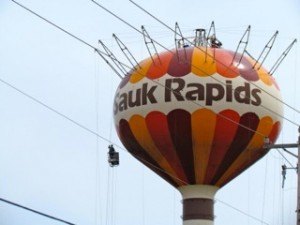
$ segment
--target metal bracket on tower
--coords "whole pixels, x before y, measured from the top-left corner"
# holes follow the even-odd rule
[[[271,68],[269,72],[270,76],[271,74],[271,77],[278,68],[282,62],[289,52],[293,46],[297,41],[297,39],[294,39],[293,41],[281,55],[275,63]]]
[[[141,66],[140,65],[134,57],[133,55],[121,40],[114,34],[113,35],[113,36],[117,43],[119,47],[129,62],[136,71],[137,69],[137,65],[141,70]]]
[[[239,66],[239,64],[240,64],[244,54],[246,51],[246,49],[248,44],[250,33],[251,27],[250,24],[244,33],[241,39],[240,40],[234,55],[232,60],[231,65],[233,64],[237,56],[238,51],[242,45],[243,50],[238,62],[235,66]]]
[[[95,49],[95,53],[96,51],[97,53],[109,66],[116,74],[118,76],[122,79],[123,79],[123,76],[119,73],[118,69],[117,71],[116,69],[106,58],[106,56],[105,58],[99,49]]]
[[[205,52],[205,63],[207,59],[207,53],[208,45],[213,48],[213,64],[215,61],[215,47],[220,47],[222,45],[221,42],[218,41],[216,37],[216,31],[214,21],[212,21],[209,31],[207,35],[207,44],[204,46],[206,47]],[[212,31],[212,35],[211,33]],[[219,46],[218,44],[219,42]]]
[[[260,54],[258,58],[255,62],[253,66],[253,70],[257,64],[257,63],[261,63],[260,64],[258,68],[257,67],[258,71],[262,66],[264,62],[272,48],[277,36],[279,32],[277,30],[275,33],[270,39],[267,43],[264,48]],[[259,61],[262,57],[262,61],[260,62]]]
[[[157,56],[158,59],[160,64],[162,64],[161,60],[155,45],[152,38],[150,36],[143,25],[142,24],[141,28],[144,39],[145,44],[147,48],[149,54],[151,58],[154,65],[156,65],[156,63],[153,57],[153,56]],[[151,49],[154,50],[154,53],[151,52]]]
[[[183,48],[184,50],[185,58],[184,62],[185,61],[187,60],[187,56],[186,49],[184,48],[188,47],[188,44],[185,43],[185,39],[184,36],[183,36],[179,26],[177,22],[175,24],[175,40],[176,52],[178,60],[178,61],[182,61],[181,60],[179,56],[178,51],[179,48]]]
[[[127,74],[127,70],[126,69],[115,56],[105,44],[100,40],[98,41],[99,43],[107,54],[108,56],[118,69],[122,74],[123,72],[123,75],[126,75]]]

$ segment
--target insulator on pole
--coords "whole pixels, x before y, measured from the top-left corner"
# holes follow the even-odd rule
[[[273,66],[271,68],[269,72],[270,76],[271,74],[271,77],[278,68],[289,52],[293,46],[297,41],[297,39],[294,39],[293,41],[281,55],[277,60]]]
[[[122,52],[123,52],[124,56],[126,57],[128,61],[136,71],[137,67],[138,66],[141,70],[141,67],[139,63],[137,61],[133,55],[122,41],[114,34],[113,35],[113,36]]]
[[[277,30],[275,33],[270,39],[267,43],[264,48],[255,62],[253,66],[253,68],[255,68],[258,62],[260,64],[258,68],[256,69],[260,69],[262,66],[267,57],[271,50],[277,37],[279,32]],[[260,59],[262,59],[261,63],[260,60]]]
[[[240,64],[247,47],[249,40],[250,33],[251,27],[250,25],[249,25],[243,35],[239,42],[239,43],[233,57],[231,64],[233,64],[236,59],[237,55],[239,49],[242,48],[243,50],[241,54],[239,60],[238,58],[238,63],[235,65],[233,66],[238,66]]]
[[[156,64],[156,63],[154,59],[154,56],[157,56],[159,63],[162,64],[161,60],[156,47],[154,43],[152,38],[151,38],[149,34],[146,30],[144,26],[142,24],[141,28],[144,39],[145,44],[147,48],[147,50],[151,58],[153,63],[154,63],[155,66]],[[152,52],[151,50],[152,48]]]

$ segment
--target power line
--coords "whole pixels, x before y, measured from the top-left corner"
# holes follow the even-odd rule
[[[263,224],[269,225],[271,224],[267,223],[266,222],[262,220],[247,213],[246,213],[243,211],[225,202],[218,199],[216,199],[217,201],[223,204],[232,209],[233,209],[238,212],[257,221],[261,222]]]
[[[74,120],[68,116],[62,113],[50,106],[46,104],[34,97],[30,95],[13,85],[0,78],[0,82],[13,89],[23,95],[40,105],[44,107],[58,115],[63,118],[69,121],[77,126],[98,137],[107,142],[111,142],[108,139],[100,135],[96,132],[78,122]]]
[[[2,198],[0,198],[0,201],[4,202],[11,205],[18,207],[31,212],[45,217],[49,219],[55,220],[60,222],[63,223],[70,225],[75,225],[75,224],[58,218],[44,213],[27,207],[13,202]]]
[[[284,154],[280,152],[278,148],[276,149],[278,152],[285,160],[291,167],[294,167],[290,161],[283,155]]]

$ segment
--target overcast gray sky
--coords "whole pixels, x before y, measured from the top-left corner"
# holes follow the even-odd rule
[[[107,142],[97,138],[90,133],[64,119],[0,82],[0,197],[7,199],[80,225],[150,225],[181,224],[181,206],[179,193],[163,180],[136,161],[126,152],[120,149],[121,165],[113,170],[107,166]],[[0,0],[0,78],[15,86],[115,143],[120,144],[112,124],[112,98],[120,80],[92,50],[25,11],[9,0]],[[259,0],[247,1],[243,0],[187,1],[180,0],[170,1],[136,1],[172,27],[177,20],[185,36],[193,35],[193,29],[201,27],[209,28],[211,21],[215,20],[218,36],[226,48],[235,50],[237,44],[248,24],[253,25],[248,50],[257,57],[265,44],[277,29],[280,32],[276,43],[265,64],[267,68],[271,66],[294,38],[300,38],[300,2],[296,0]],[[285,162],[275,149],[269,154],[248,170],[218,192],[216,206],[216,225],[258,224],[262,223],[231,208],[234,207],[271,225],[291,224],[295,223],[296,194],[296,172],[288,171],[285,189],[281,189],[281,165]],[[94,45],[101,39],[113,50],[120,59],[124,59],[112,39],[111,34],[115,32],[132,51],[139,61],[148,56],[141,35],[98,8],[90,0],[54,0],[50,1],[20,0],[25,5]],[[173,47],[174,35],[165,28],[133,6],[128,0],[102,0],[101,3],[137,27],[144,25],[153,37],[167,46]],[[285,101],[299,110],[299,79],[300,49],[297,43],[275,74]],[[62,224],[0,202],[0,225],[9,225]],[[297,141],[297,127],[286,121],[278,143],[293,142]],[[299,114],[286,107],[284,116],[299,124],[300,120]],[[297,160],[285,155],[295,165]]]

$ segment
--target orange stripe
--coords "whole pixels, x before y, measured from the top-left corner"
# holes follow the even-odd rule
[[[216,73],[216,64],[213,58],[214,57],[207,56],[205,61],[205,55],[206,57],[205,50],[206,52],[205,48],[202,48],[202,50],[198,49],[199,48],[194,48],[194,51],[192,57],[192,63],[191,69],[192,73],[193,73],[201,77],[209,76],[215,73]],[[207,49],[207,54],[213,55],[214,54],[212,50],[211,49]]]
[[[147,58],[149,59],[146,59],[139,63],[141,67],[140,69],[137,65],[137,67],[138,69],[133,71],[131,76],[130,77],[130,82],[132,83],[136,83],[138,82],[146,76],[147,72],[149,69],[152,63],[152,62],[151,58]]]
[[[152,158],[160,167],[172,177],[174,177],[174,181],[179,185],[184,185],[184,183],[176,179],[178,176],[167,161],[159,151],[155,145],[151,137],[147,128],[145,120],[142,116],[138,115],[135,115],[130,118],[129,123],[131,129],[135,137],[138,142],[142,147]]]
[[[215,53],[216,61],[217,73],[225,77],[232,78],[239,76],[239,70],[235,66],[231,64],[233,57],[234,53],[230,51],[222,49],[216,49],[216,55]]]
[[[204,181],[205,176],[209,158],[211,149],[212,143],[214,136],[216,120],[216,114],[212,111],[208,109],[202,109],[195,111],[192,115],[192,133],[193,147],[194,157],[195,173],[196,183],[201,185]]]
[[[273,122],[271,118],[271,117],[266,116],[268,117],[263,117],[260,121],[260,122],[256,131],[257,131],[252,138],[246,149],[240,155],[228,169],[218,182],[215,184],[218,186],[223,186],[226,182],[232,175],[236,173],[243,168],[240,168],[248,161],[249,161],[253,160],[253,156],[257,154],[257,151],[263,151],[262,147],[264,143],[264,137],[268,137],[271,131],[273,126]],[[253,163],[255,162],[250,162]]]
[[[150,79],[154,79],[159,78],[166,74],[168,70],[169,65],[171,60],[174,56],[174,53],[170,52],[162,52],[164,53],[160,53],[159,56],[160,62],[158,59],[157,61],[157,56],[154,57],[155,63],[156,64],[152,64],[148,71],[147,76]]]
[[[260,63],[257,63],[255,67],[255,71],[256,70],[259,77],[261,81],[265,84],[269,86],[271,86],[273,83],[270,77],[270,76],[266,70],[262,67],[260,67]],[[249,57],[249,58],[246,59],[252,64],[252,67],[255,63],[255,61]],[[256,68],[260,68],[259,67],[261,68],[257,70]]]

